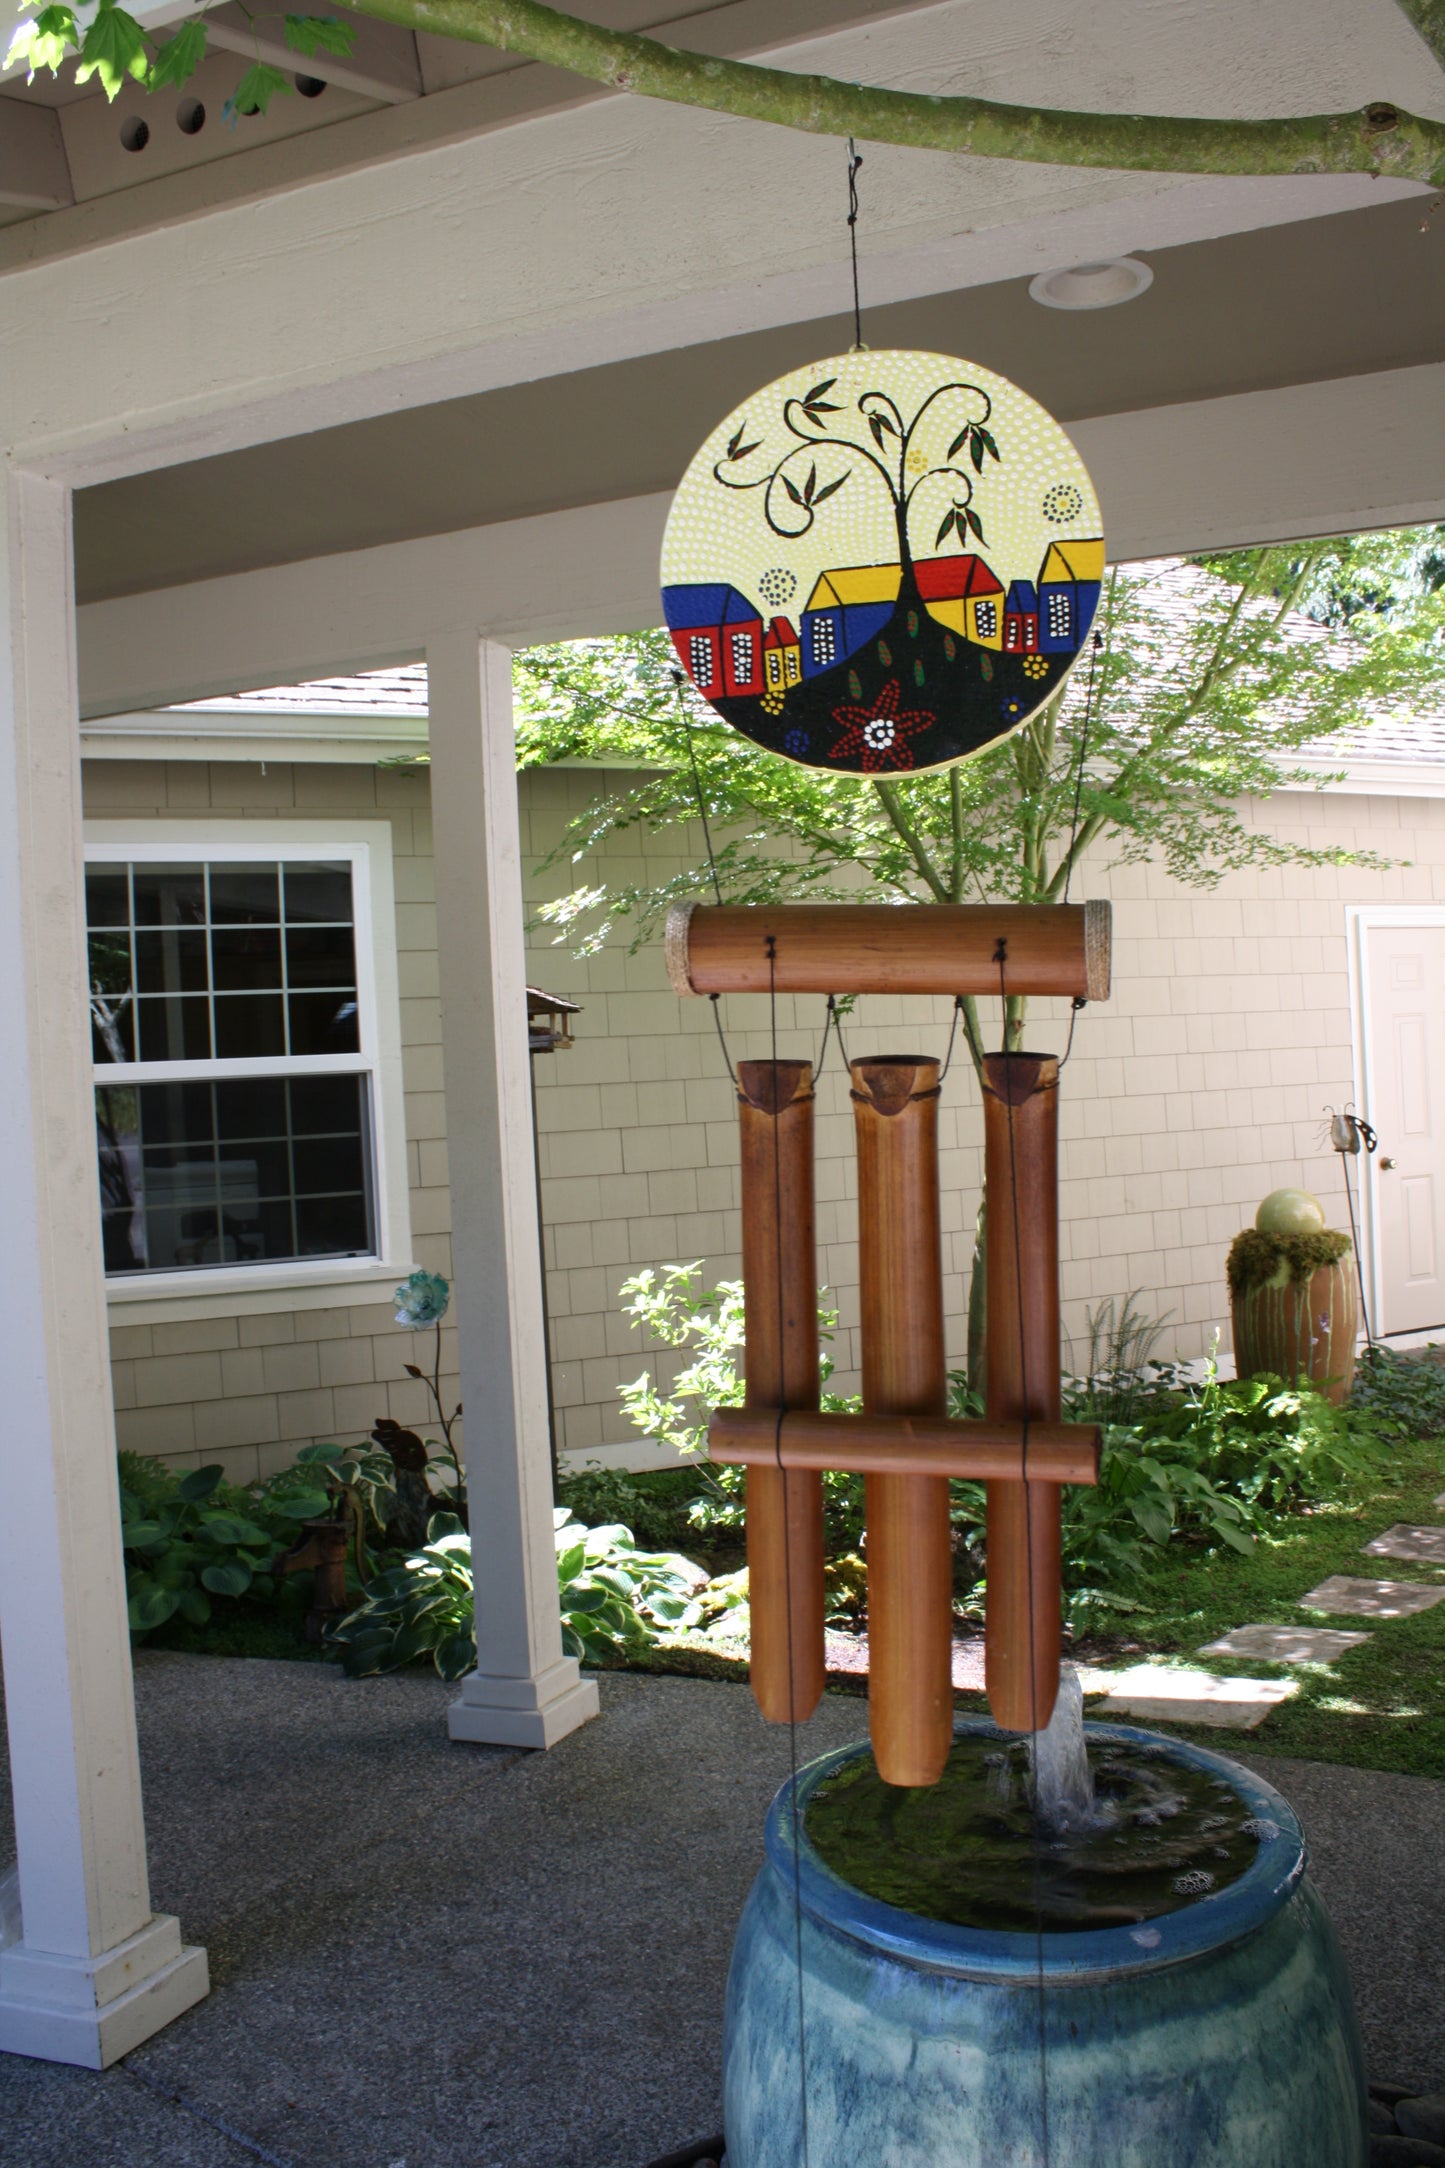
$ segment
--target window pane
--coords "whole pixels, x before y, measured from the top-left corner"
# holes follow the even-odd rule
[[[303,1200],[296,1205],[298,1254],[305,1256],[360,1253],[369,1249],[365,1196],[358,1194],[353,1196]]]
[[[210,870],[211,917],[214,924],[279,923],[279,867],[273,864],[212,863]]]
[[[288,925],[286,937],[287,978],[290,988],[355,987],[354,935],[350,926],[299,929]]]
[[[360,1095],[361,1079],[353,1075],[292,1078],[289,1087],[292,1126],[297,1136],[360,1131],[364,1123]]]
[[[206,935],[204,929],[140,930],[136,936],[136,969],[139,988],[146,992],[168,992],[205,993],[208,989]]]
[[[91,929],[125,927],[130,923],[128,869],[123,865],[108,868],[92,867],[86,871],[86,900],[87,922]]]
[[[343,861],[314,863],[288,862],[284,869],[285,913],[288,924],[302,922],[350,922],[353,916],[350,863]]]
[[[195,863],[182,864],[137,864],[132,868],[135,906],[136,925],[203,925],[205,917],[204,868]]]
[[[217,1135],[224,1141],[241,1141],[283,1134],[286,1127],[286,1085],[280,1078],[253,1079],[249,1078],[216,1083]]]
[[[113,1001],[93,994],[91,999],[92,1059],[98,1064],[132,1060],[134,1056],[134,1004],[129,998]]]
[[[369,1190],[369,1135],[365,1078],[353,1075],[287,1084],[279,1080],[105,1088],[96,1093],[99,1171],[106,1268],[112,1273],[188,1269],[329,1255],[372,1254],[375,1247]],[[331,1135],[299,1134],[294,1101],[298,1091],[313,1125],[321,1112],[330,1117]]]
[[[282,985],[280,932],[274,929],[237,928],[213,931],[211,943],[214,983],[217,990],[278,989]]]
[[[356,1051],[358,1047],[358,1014],[354,994],[330,992],[290,996],[289,1004],[290,1026],[290,1050],[293,1056]]]
[[[284,1006],[280,995],[230,994],[215,998],[215,1020],[216,1054],[218,1058],[260,1057],[285,1054]]]
[[[139,1042],[137,1058],[143,1061],[205,1059],[211,1056],[209,1004],[204,996],[143,995],[138,998]]]

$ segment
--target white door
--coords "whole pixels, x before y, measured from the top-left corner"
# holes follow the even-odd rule
[[[1366,930],[1368,1045],[1367,1114],[1379,1134],[1378,1152],[1372,1167],[1375,1237],[1381,1317],[1375,1321],[1378,1332],[1397,1334],[1445,1327],[1445,926],[1374,926]]]

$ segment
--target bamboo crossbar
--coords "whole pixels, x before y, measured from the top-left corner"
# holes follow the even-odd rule
[[[1090,901],[1080,905],[889,905],[674,906],[666,922],[665,949],[670,980],[677,994],[784,993],[987,995],[1000,991],[999,942],[1004,941],[1008,992],[1018,995],[1060,995],[1102,1001],[1110,992],[1111,908],[1106,901]]]
[[[1100,1436],[1098,1426],[1040,1422],[1029,1424],[1026,1438],[1022,1423],[794,1410],[782,1415],[760,1408],[724,1407],[714,1412],[708,1428],[708,1454],[715,1463],[803,1470],[928,1475],[973,1479],[1092,1485],[1097,1482]]]

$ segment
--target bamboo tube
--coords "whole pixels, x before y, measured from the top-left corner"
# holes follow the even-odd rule
[[[863,1401],[869,1415],[942,1416],[946,1399],[937,1152],[938,1063],[931,1059],[858,1060],[851,1065],[858,1159]],[[870,1728],[877,1766],[886,1783],[902,1786],[929,1785],[940,1779],[952,1742],[951,1556],[947,1481],[934,1475],[866,1474],[870,1699]]]
[[[935,1417],[884,1416],[862,1413],[789,1412],[779,1432],[775,1414],[727,1406],[714,1412],[708,1431],[708,1458],[721,1464],[776,1465],[780,1454],[784,1468],[944,1476],[978,1480],[1023,1480],[1024,1426]],[[1031,1479],[1041,1482],[1091,1485],[1096,1482],[1100,1435],[1097,1426],[1034,1423],[1028,1429],[1028,1462]]]
[[[1053,1057],[1022,1054],[987,1056],[984,1063],[985,1176],[988,1205],[987,1288],[988,1317],[987,1416],[993,1422],[1057,1423],[1060,1409],[1060,1329],[1057,1193],[1058,1063]],[[1060,1500],[1056,1483],[1031,1481],[990,1481],[987,1491],[986,1691],[994,1718],[1005,1729],[1024,1732],[1046,1726],[1057,1695],[1061,1639]]]
[[[1075,907],[1010,905],[899,907],[883,905],[702,906],[692,903],[675,905],[666,923],[665,948],[671,983],[678,994],[761,992],[978,994],[998,992],[998,943],[1005,941],[1010,992],[1104,999],[1110,994],[1110,904],[1093,901]]]
[[[807,1062],[743,1061],[738,1067],[745,1334],[746,1407],[775,1430],[778,1409],[816,1409],[819,1395],[812,1074]],[[785,1471],[774,1463],[750,1466],[747,1481],[746,1522],[751,1624],[751,1683],[759,1708],[770,1722],[804,1721],[816,1708],[825,1684],[824,1541],[821,1476],[814,1471]]]

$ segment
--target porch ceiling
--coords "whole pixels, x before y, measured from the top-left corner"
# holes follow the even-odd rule
[[[394,413],[81,490],[74,506],[79,598],[95,601],[273,565],[670,489],[706,430],[753,387],[807,359],[848,345],[852,323],[841,315],[766,329]],[[1065,421],[1405,367],[1445,359],[1445,217],[1424,226],[1429,198],[1416,198],[1153,252],[1154,287],[1127,307],[1074,315],[1036,307],[1022,278],[868,310],[869,343],[958,351],[1020,381]]]

